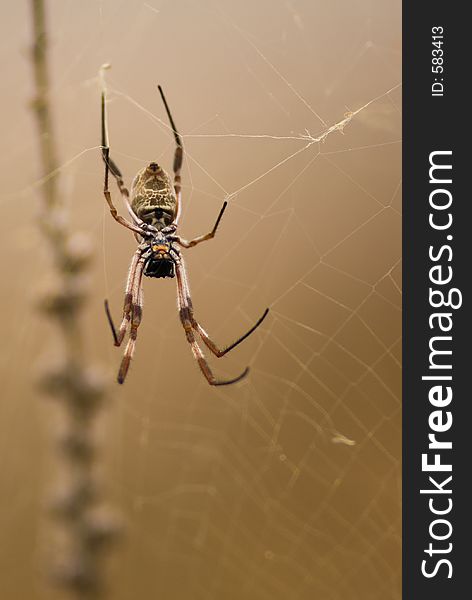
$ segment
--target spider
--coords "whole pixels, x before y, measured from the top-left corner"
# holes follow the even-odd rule
[[[180,319],[194,356],[204,376],[210,385],[218,386],[236,383],[247,375],[249,367],[236,377],[226,380],[215,378],[195,336],[196,332],[210,351],[217,357],[222,357],[237,346],[257,329],[268,314],[268,308],[251,328],[233,343],[222,349],[218,347],[195,318],[184,261],[180,248],[191,248],[214,237],[227,206],[225,201],[210,232],[188,241],[176,234],[181,211],[181,169],[183,161],[183,146],[161,86],[157,86],[176,142],[173,167],[173,181],[159,164],[152,162],[138,172],[133,180],[130,193],[124,184],[122,173],[110,156],[106,106],[106,90],[103,82],[101,98],[101,111],[102,157],[105,165],[104,186],[103,192],[113,218],[120,224],[133,232],[139,244],[131,260],[126,285],[122,320],[118,331],[115,327],[107,299],[105,303],[106,314],[112,333],[115,346],[120,347],[129,328],[129,337],[118,373],[117,380],[121,384],[125,381],[135,349],[138,329],[142,320],[143,298],[143,276],[154,278],[176,278],[177,288],[177,302]],[[109,189],[109,173],[114,177],[131,219],[127,219],[119,215],[113,203]]]

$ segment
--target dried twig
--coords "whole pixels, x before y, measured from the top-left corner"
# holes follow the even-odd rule
[[[52,508],[61,540],[54,572],[58,582],[71,597],[82,600],[98,599],[102,596],[103,582],[100,556],[103,545],[115,532],[114,521],[100,508],[97,486],[93,471],[96,458],[96,449],[92,433],[92,427],[105,391],[103,379],[92,369],[87,366],[83,350],[80,322],[80,315],[87,292],[84,276],[90,262],[90,244],[83,236],[73,235],[69,230],[59,186],[57,154],[50,107],[47,52],[47,36],[44,0],[31,0],[34,41],[31,54],[35,84],[33,107],[36,118],[42,174],[45,180],[42,190],[40,221],[41,230],[50,247],[53,259],[53,273],[56,283],[41,302],[42,311],[54,322],[61,347],[61,361],[53,368],[49,367],[41,378],[41,389],[61,400],[64,411],[64,429],[56,445],[61,465],[61,490],[55,494]]]

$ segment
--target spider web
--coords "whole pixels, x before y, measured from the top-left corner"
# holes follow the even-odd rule
[[[215,239],[185,253],[197,318],[219,343],[229,342],[250,327],[267,305],[272,310],[261,328],[239,348],[220,361],[208,357],[216,374],[229,378],[251,365],[249,377],[239,385],[210,389],[195,365],[177,318],[174,281],[145,281],[144,318],[128,383],[114,389],[99,431],[103,436],[103,478],[110,502],[121,510],[128,534],[110,567],[111,598],[118,600],[161,597],[172,599],[400,599],[400,522],[401,224],[400,4],[365,0],[320,3],[301,0],[246,2],[102,1],[93,3],[50,2],[51,48],[57,128],[61,151],[61,170],[71,220],[93,238],[97,254],[86,321],[91,360],[105,365],[113,376],[120,362],[102,313],[102,299],[108,297],[115,315],[121,307],[125,272],[136,242],[110,219],[101,194],[103,172],[99,157],[99,94],[96,73],[101,63],[112,62],[108,78],[111,153],[129,182],[137,170],[153,159],[170,168],[174,143],[155,86],[162,83],[187,152],[183,174],[184,209],[179,231],[186,239],[209,230],[225,198],[230,204]],[[1,512],[0,530],[11,542],[0,553],[9,598],[52,598],[41,584],[37,523],[49,474],[49,410],[32,403],[30,387],[33,376],[23,376],[44,352],[43,327],[29,309],[49,262],[37,249],[34,219],[37,161],[30,116],[23,100],[31,94],[29,64],[18,52],[7,73],[2,115],[3,146],[4,270],[11,290],[3,297],[6,343],[1,352],[4,401],[1,410],[2,497],[11,499]],[[10,34],[2,39],[1,59],[11,61],[12,49],[29,46],[26,8],[9,9]]]

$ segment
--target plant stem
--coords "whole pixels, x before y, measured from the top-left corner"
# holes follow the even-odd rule
[[[61,468],[61,478],[52,505],[52,511],[61,541],[54,570],[55,579],[68,597],[78,600],[95,600],[103,597],[102,550],[105,541],[112,537],[116,528],[112,518],[101,508],[94,471],[97,455],[92,431],[105,390],[104,379],[87,364],[82,337],[80,317],[87,294],[84,274],[89,267],[91,255],[89,241],[84,237],[70,232],[60,189],[59,173],[51,107],[48,71],[47,32],[44,0],[31,0],[33,43],[31,55],[35,86],[35,96],[32,103],[36,121],[41,165],[41,175],[44,179],[39,225],[51,251],[55,284],[47,293],[41,303],[42,310],[54,324],[61,349],[61,358],[58,365],[50,366],[41,378],[40,385],[43,390],[59,399],[63,405],[64,428],[57,440],[56,449]]]

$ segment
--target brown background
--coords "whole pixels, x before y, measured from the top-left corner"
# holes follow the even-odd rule
[[[101,300],[107,296],[118,315],[127,266],[135,244],[132,236],[111,221],[101,193],[103,171],[99,155],[99,91],[96,76],[100,64],[111,61],[109,118],[112,153],[129,180],[150,159],[171,167],[173,144],[156,89],[157,82],[163,84],[186,147],[182,233],[187,238],[208,231],[225,196],[236,191],[216,239],[186,253],[197,316],[220,343],[230,342],[269,306],[272,312],[258,333],[227,358],[211,361],[218,375],[233,376],[249,363],[253,371],[244,383],[229,388],[210,389],[194,364],[176,313],[174,281],[146,280],[144,319],[129,380],[122,389],[113,383],[98,431],[102,447],[100,478],[109,503],[122,513],[127,535],[109,563],[110,598],[333,600],[400,599],[400,114],[400,3],[374,0],[181,1],[55,1],[49,2],[53,95],[65,200],[75,228],[90,233],[95,251],[91,296],[84,319],[90,359],[113,378],[120,360],[105,321]],[[28,102],[33,93],[27,52],[31,38],[28,2],[3,3],[1,11],[1,130],[2,232],[1,236],[2,312],[0,435],[0,571],[2,599],[40,600],[56,597],[44,585],[44,556],[49,534],[42,507],[56,473],[51,448],[59,410],[31,391],[37,368],[61,351],[49,328],[32,308],[49,272],[50,259],[36,230],[38,164],[35,132]],[[375,98],[346,128],[272,169],[306,144],[305,140],[246,137],[260,134],[297,138],[307,130],[314,136]]]

